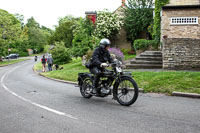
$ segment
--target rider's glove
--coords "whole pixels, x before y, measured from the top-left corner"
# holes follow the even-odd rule
[[[101,63],[100,67],[107,67],[110,66],[106,63]]]

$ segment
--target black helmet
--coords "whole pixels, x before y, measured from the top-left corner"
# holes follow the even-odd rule
[[[101,47],[105,48],[106,46],[110,46],[111,44],[110,40],[106,38],[102,38],[104,39],[101,39],[100,44]]]

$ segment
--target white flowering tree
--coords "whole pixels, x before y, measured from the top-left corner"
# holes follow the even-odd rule
[[[96,25],[93,35],[99,38],[104,38],[104,37],[108,38],[117,33],[118,33],[118,32],[121,28],[123,24],[123,20],[122,17],[117,14],[114,14],[108,11],[109,10],[105,10],[103,11],[99,11],[97,15]]]

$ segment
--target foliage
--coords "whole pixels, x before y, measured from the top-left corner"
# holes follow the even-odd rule
[[[156,43],[157,45],[157,41],[153,40],[140,39],[136,39],[138,40],[135,40],[133,46],[134,44],[134,49],[137,50],[146,50],[151,46],[155,47],[156,45],[157,47]]]
[[[16,13],[15,15],[14,13],[15,18],[20,21],[22,30],[24,26],[24,16],[20,14]]]
[[[84,19],[80,18],[76,23],[75,28],[73,32],[73,37],[74,35],[72,43],[73,44],[72,51],[72,55],[75,57],[81,57],[87,53],[87,51],[92,49],[96,46],[98,45],[99,41],[99,39],[93,36],[90,35],[93,33],[94,27],[93,23],[88,19]]]
[[[111,37],[117,33],[118,33],[118,32],[121,28],[121,27],[123,24],[122,18],[117,14],[114,14],[106,10],[104,11],[100,11],[97,13],[98,15],[96,22],[96,27],[94,32],[93,35],[99,38],[107,38]]]
[[[54,64],[58,64],[60,65],[68,63],[71,61],[71,56],[69,50],[69,49],[64,46],[64,42],[60,42],[55,44],[57,45],[50,51],[52,54],[52,56],[54,60]]]
[[[45,29],[43,25],[43,29],[41,29],[39,23],[38,24],[32,16],[29,20],[28,18],[28,21],[26,25],[28,29],[28,42],[29,48],[34,49],[32,50],[36,49],[38,52],[42,52],[44,50],[44,46],[48,44],[47,39],[48,41],[48,37],[50,36],[49,30],[51,29],[46,30],[48,29],[46,27]]]
[[[128,60],[132,59],[136,57],[136,54],[130,54],[128,55],[124,55],[124,60]]]
[[[125,55],[129,54],[130,50],[131,49],[126,49],[122,48],[121,50],[124,55]]]
[[[16,49],[11,49],[11,53],[18,53],[20,57],[24,56],[28,56],[28,52],[25,50],[26,51],[21,50],[14,48]]]
[[[45,45],[44,48],[43,52],[45,53],[49,53],[50,51],[51,46],[49,45]]]
[[[123,61],[124,59],[124,55],[121,51],[120,49],[114,48],[109,48],[109,51],[110,53],[115,55],[118,60]]]
[[[4,55],[5,56],[8,51],[9,45],[10,44],[14,44],[19,37],[20,35],[21,29],[21,25],[19,21],[20,20],[17,20],[14,16],[14,15],[8,13],[7,11],[0,9],[0,56]]]
[[[128,38],[133,41],[139,37],[141,33],[145,31],[148,32],[147,28],[153,21],[153,0],[128,0],[128,4],[127,8],[124,9],[125,17],[124,19],[125,23],[125,28],[127,32]]]
[[[39,28],[40,27],[39,23],[37,23],[35,19],[32,17],[28,19],[27,22],[26,26],[29,28]]]
[[[62,42],[60,41],[64,42],[65,46],[65,47],[69,48],[72,47],[73,33],[75,22],[77,21],[76,19],[72,17],[67,16],[63,18],[60,18],[58,27],[56,27],[55,31],[51,37],[50,37],[48,42],[50,43],[48,44],[55,44],[55,42]]]
[[[157,42],[160,42],[160,33],[162,32],[160,30],[161,26],[160,28],[161,19],[160,14],[162,6],[167,5],[165,4],[169,3],[169,0],[155,0],[155,7],[154,11],[155,15],[154,20],[153,33],[153,37],[156,41],[157,39]]]

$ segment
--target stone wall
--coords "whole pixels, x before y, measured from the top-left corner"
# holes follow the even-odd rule
[[[167,39],[163,39],[163,68],[166,69],[200,69],[200,39],[182,38],[165,38]]]
[[[200,24],[194,25],[171,25],[170,22],[170,18],[173,17],[198,17],[199,24],[200,22],[200,8],[189,8],[187,9],[168,9],[162,10],[162,14],[161,29],[161,40],[163,36],[167,36],[169,38],[187,38],[200,39]]]
[[[126,32],[124,28],[123,28],[119,31],[120,32],[111,38],[110,39],[112,48],[113,47],[115,47],[121,49],[131,49],[131,42],[129,41],[127,41],[127,37]]]

